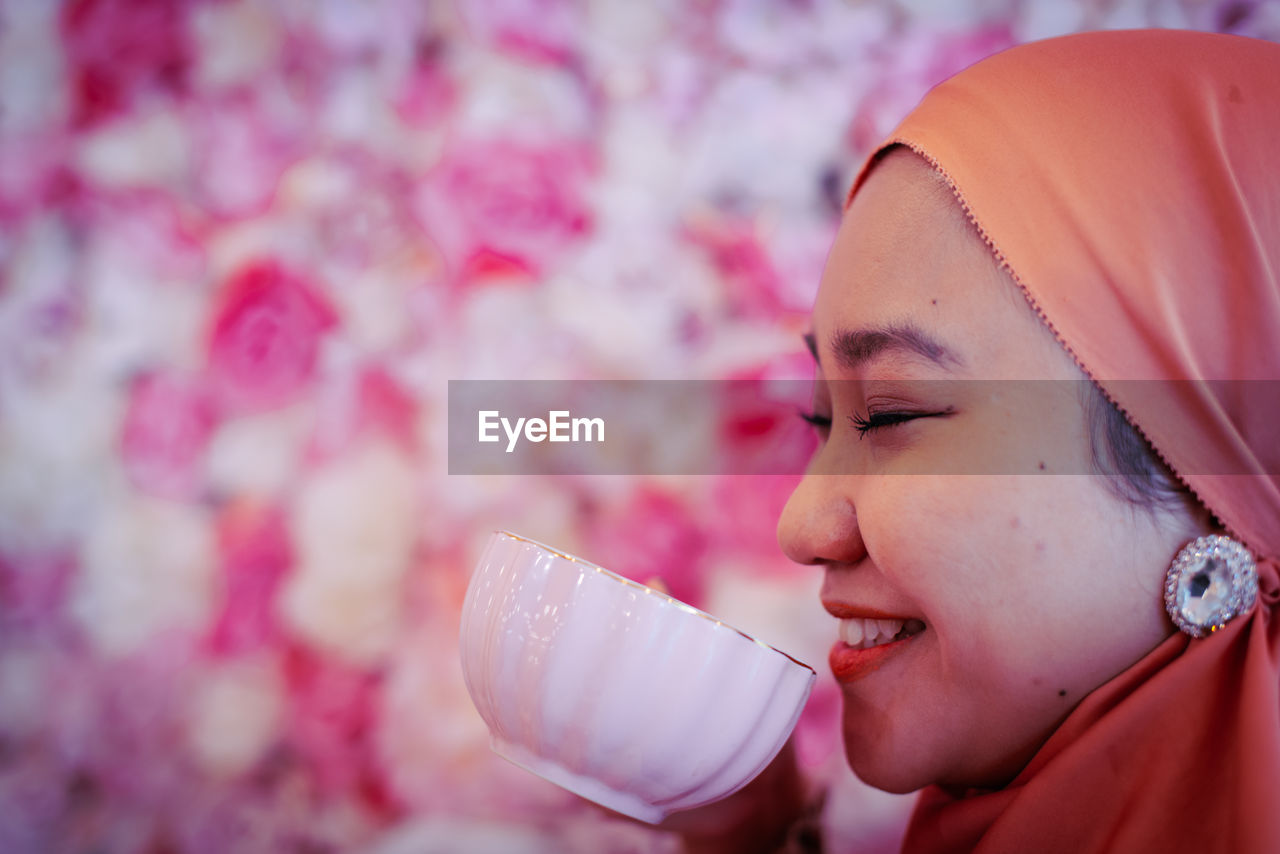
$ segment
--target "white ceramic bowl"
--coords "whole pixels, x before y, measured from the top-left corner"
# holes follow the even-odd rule
[[[513,534],[500,531],[492,537],[473,574],[463,607],[460,643],[462,671],[473,702],[491,731],[493,750],[507,759],[610,809],[654,824],[672,812],[719,800],[745,785],[771,762],[793,729],[817,675],[810,667],[693,607],[585,561]]]

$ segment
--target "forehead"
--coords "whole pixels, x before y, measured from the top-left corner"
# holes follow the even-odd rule
[[[923,159],[904,149],[897,149],[875,166],[846,212],[824,270],[812,321],[820,356],[834,338],[848,330],[912,326],[930,334],[987,375],[1003,376],[1039,349],[1066,355],[1042,326],[1019,291],[1004,272],[939,175]]]

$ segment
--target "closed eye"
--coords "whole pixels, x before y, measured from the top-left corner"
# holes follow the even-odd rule
[[[820,432],[828,432],[832,424],[832,418],[828,415],[820,414],[816,412],[800,411],[798,414],[800,418]]]
[[[866,416],[856,413],[848,417],[861,438],[873,431],[891,427],[920,418],[947,417],[955,412],[951,407],[944,410],[928,412],[910,411],[885,411],[870,413]]]

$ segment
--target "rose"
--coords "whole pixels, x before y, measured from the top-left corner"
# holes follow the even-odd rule
[[[537,275],[567,247],[585,235],[590,229],[590,213],[583,192],[591,161],[586,149],[573,143],[531,144],[505,138],[456,144],[424,182],[416,198],[416,211],[429,236],[437,241],[454,270],[455,281],[464,284],[496,274]]]
[[[194,496],[200,484],[201,465],[210,434],[215,424],[213,403],[208,391],[195,378],[168,372],[156,371],[141,374],[133,380],[120,436],[120,453],[126,473],[132,483],[141,490],[163,497],[180,498]]]
[[[232,655],[259,650],[279,640],[281,632],[274,615],[275,599],[283,578],[293,564],[293,551],[282,511],[277,507],[265,507],[248,500],[240,500],[226,505],[218,520],[218,545],[223,577],[222,605],[210,637],[210,645],[215,653]]]
[[[290,747],[308,763],[311,778],[323,793],[331,794],[356,790],[361,794],[370,787],[381,788],[370,745],[378,724],[380,675],[335,661],[298,644],[287,649],[284,660],[285,685],[291,702],[284,733]],[[378,796],[372,806],[388,806]]]
[[[459,85],[448,73],[442,56],[446,42],[438,37],[425,40],[419,44],[415,57],[400,85],[394,100],[394,105],[398,116],[409,125],[416,128],[436,126],[450,118],[455,105],[459,98]]]
[[[369,435],[380,435],[390,439],[407,452],[416,452],[418,407],[415,398],[380,364],[365,368],[357,375],[338,381],[330,381],[317,396],[316,419],[317,426],[308,448],[308,458],[314,464],[342,455],[361,439]]]
[[[189,132],[194,145],[191,178],[195,197],[205,211],[217,218],[235,220],[279,211],[282,206],[276,191],[285,172],[302,155],[304,129],[297,114],[273,109],[264,91],[237,89],[224,95],[193,103],[186,112],[189,118]]]
[[[0,133],[0,220],[11,234],[18,234],[18,224],[38,206],[73,207],[83,192],[83,182],[69,166],[67,138],[56,130],[44,130]]]
[[[465,21],[473,36],[511,55],[530,62],[570,65],[577,56],[585,26],[580,5],[572,0],[473,0],[460,6]]]
[[[685,239],[703,250],[724,283],[727,298],[733,314],[745,317],[774,318],[785,309],[794,307],[784,305],[783,293],[785,285],[755,224],[749,219],[707,215],[692,218],[683,229]]]
[[[73,87],[73,120],[80,127],[92,125],[128,108],[139,95],[149,89],[170,94],[180,94],[185,90],[190,62],[190,50],[185,14],[187,5],[177,0],[75,0],[62,8],[61,29]]]
[[[223,291],[214,316],[208,354],[210,377],[218,402],[231,410],[262,410],[290,403],[311,381],[322,335],[339,321],[334,310],[316,288],[272,260],[256,262],[232,276]]]
[[[803,473],[815,448],[813,430],[798,416],[809,408],[812,383],[808,377],[813,371],[810,354],[801,351],[772,357],[754,366],[732,372],[717,386],[716,410],[719,421],[716,444],[719,456],[719,471],[728,474],[797,475]]]

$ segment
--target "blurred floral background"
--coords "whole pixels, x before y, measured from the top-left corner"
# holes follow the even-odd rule
[[[470,569],[490,530],[508,527],[644,580],[660,578],[672,592],[813,663],[822,675],[797,736],[800,760],[816,791],[829,790],[822,815],[831,850],[892,851],[909,801],[865,790],[844,768],[825,653],[834,629],[817,609],[817,574],[785,564],[772,535],[792,478],[448,476],[445,436],[448,379],[694,379],[808,375],[800,334],[846,189],[859,160],[933,82],[1010,44],[1081,29],[1161,25],[1280,38],[1280,3],[1239,0],[645,0],[6,0],[0,9],[0,852],[672,852],[673,837],[608,815],[492,755],[457,668],[457,617]],[[747,445],[772,426],[726,411],[721,441]]]

